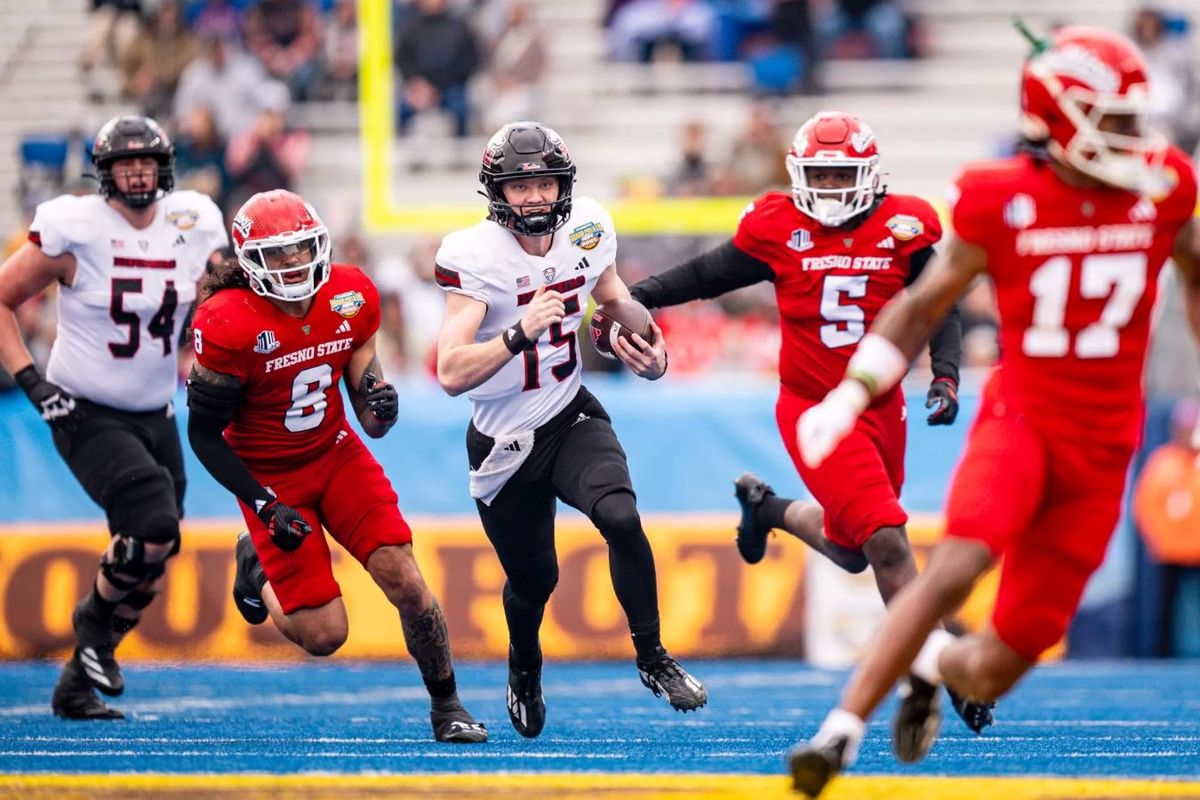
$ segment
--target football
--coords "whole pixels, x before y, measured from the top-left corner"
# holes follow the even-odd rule
[[[598,305],[593,313],[590,324],[590,336],[595,349],[605,358],[616,359],[614,344],[617,337],[623,338],[636,348],[632,335],[636,333],[648,342],[653,340],[652,318],[649,312],[642,304],[632,299],[617,299]]]

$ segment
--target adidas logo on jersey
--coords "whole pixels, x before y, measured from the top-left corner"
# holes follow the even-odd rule
[[[335,334],[349,333],[352,329],[348,320],[343,320],[340,324],[335,331]]]
[[[895,250],[895,244],[893,236],[889,236],[877,243],[876,247],[880,249]]]

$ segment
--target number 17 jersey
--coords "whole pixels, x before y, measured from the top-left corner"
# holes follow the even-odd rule
[[[1027,154],[965,167],[951,187],[952,224],[958,237],[987,251],[988,271],[994,282],[1000,321],[1000,359],[991,386],[1035,427],[1064,440],[1109,442],[1129,449],[1140,437],[1143,414],[1142,376],[1159,276],[1180,231],[1194,213],[1197,191],[1193,165],[1187,156],[1172,147],[1163,165],[1163,189],[1154,197],[1108,188],[1081,188],[1063,183],[1047,163]]]

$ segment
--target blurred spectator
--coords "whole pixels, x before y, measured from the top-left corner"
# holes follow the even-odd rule
[[[685,124],[681,131],[681,160],[666,178],[665,187],[668,194],[674,196],[701,196],[710,194],[712,189],[710,169],[706,159],[706,150],[707,128],[702,121],[694,119]]]
[[[450,12],[448,0],[417,0],[418,13],[410,18],[400,33],[396,46],[395,63],[400,75],[399,129],[405,133],[414,115],[436,108],[449,112],[454,119],[456,136],[465,137],[469,131],[470,111],[467,93],[467,83],[478,67],[479,55],[475,36],[465,21]]]
[[[908,39],[909,23],[901,3],[896,0],[827,0],[816,16],[817,28],[828,55],[839,58],[868,57],[899,59],[911,56]]]
[[[102,94],[93,82],[95,68],[119,64],[124,58],[136,39],[141,27],[141,0],[92,0],[92,7],[83,48],[79,56],[78,64],[88,86],[89,100],[98,101],[103,99]]]
[[[206,107],[212,110],[220,137],[227,139],[253,125],[258,107],[257,94],[268,79],[260,64],[253,58],[219,36],[209,34],[203,37],[200,56],[185,69],[180,79],[174,102],[174,115],[177,120],[187,118],[197,107]]]
[[[775,0],[770,19],[770,42],[747,53],[754,89],[759,94],[788,94],[798,90],[807,94],[817,93],[819,86],[817,75],[818,49],[815,42],[809,7],[809,0]]]
[[[1134,516],[1150,554],[1159,565],[1160,606],[1157,656],[1177,656],[1174,632],[1181,585],[1186,581],[1197,587],[1200,577],[1200,455],[1193,440],[1200,410],[1200,400],[1187,398],[1176,403],[1171,420],[1172,439],[1151,454],[1137,481],[1133,504]]]
[[[286,114],[290,104],[288,88],[280,82],[268,82],[258,93],[258,116],[253,126],[230,139],[227,154],[227,167],[233,187],[229,205],[233,208],[239,207],[252,194],[279,188],[293,189],[297,178],[306,162],[310,144],[308,132],[287,128]]]
[[[715,28],[713,40],[713,57],[719,61],[737,61],[742,59],[747,41],[751,41],[769,30],[773,0],[706,0],[715,12]]]
[[[338,0],[325,27],[323,50],[323,73],[318,93],[327,99],[356,100],[358,95],[358,51],[357,0]]]
[[[714,188],[720,194],[758,194],[768,189],[790,186],[790,181],[785,164],[785,157],[788,147],[788,140],[781,136],[772,107],[763,101],[751,104],[744,128],[737,136]]]
[[[241,18],[238,9],[228,0],[201,0],[202,6],[191,22],[189,26],[198,37],[203,37],[207,35],[216,35],[228,41],[236,41],[240,39],[241,31]]]
[[[490,132],[513,120],[538,118],[538,90],[546,65],[546,50],[541,30],[533,16],[534,13],[528,0],[510,0],[507,9],[507,20],[498,37],[491,42],[488,75],[491,85],[485,110],[485,126]]]
[[[1153,123],[1174,143],[1190,153],[1195,149],[1198,131],[1196,118],[1197,84],[1194,60],[1187,36],[1168,33],[1166,19],[1162,11],[1149,7],[1142,7],[1134,14],[1133,37],[1142,50],[1147,63],[1150,81]]]
[[[620,7],[613,15],[609,32],[609,55],[616,60],[650,62],[654,59],[656,51],[663,45],[674,46],[683,61],[700,61],[710,57],[716,33],[716,16],[712,8],[702,0],[632,0]]]
[[[436,346],[445,305],[445,293],[437,287],[434,277],[435,256],[441,241],[440,237],[425,237],[414,242],[406,256],[396,252],[380,262],[375,278],[381,293],[396,295],[398,308],[393,309],[390,323],[393,327],[390,334],[393,360],[410,374],[433,375],[436,370]],[[403,331],[396,329],[398,325],[403,325]]]
[[[122,61],[123,91],[127,98],[139,104],[145,114],[156,117],[165,117],[170,111],[172,99],[184,69],[197,57],[198,49],[194,35],[185,27],[180,3],[176,0],[162,0],[155,10],[151,24],[143,28]]]
[[[192,189],[210,196],[221,208],[225,209],[229,190],[229,177],[225,162],[226,143],[217,130],[213,113],[208,107],[200,106],[192,110],[188,116],[181,121],[175,143],[175,158],[176,184],[179,188]]]
[[[294,99],[307,100],[319,72],[320,63],[318,57],[322,42],[321,19],[315,7],[305,0],[261,0],[247,10],[243,27],[243,33],[247,49],[260,60],[271,76],[287,84]]]

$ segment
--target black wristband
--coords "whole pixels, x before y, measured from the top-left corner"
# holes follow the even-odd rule
[[[527,350],[531,350],[536,346],[536,342],[527,337],[521,325],[520,320],[500,334],[506,347],[511,353],[515,355]]]
[[[43,380],[37,370],[35,365],[31,364],[14,374],[14,381],[27,395]]]

